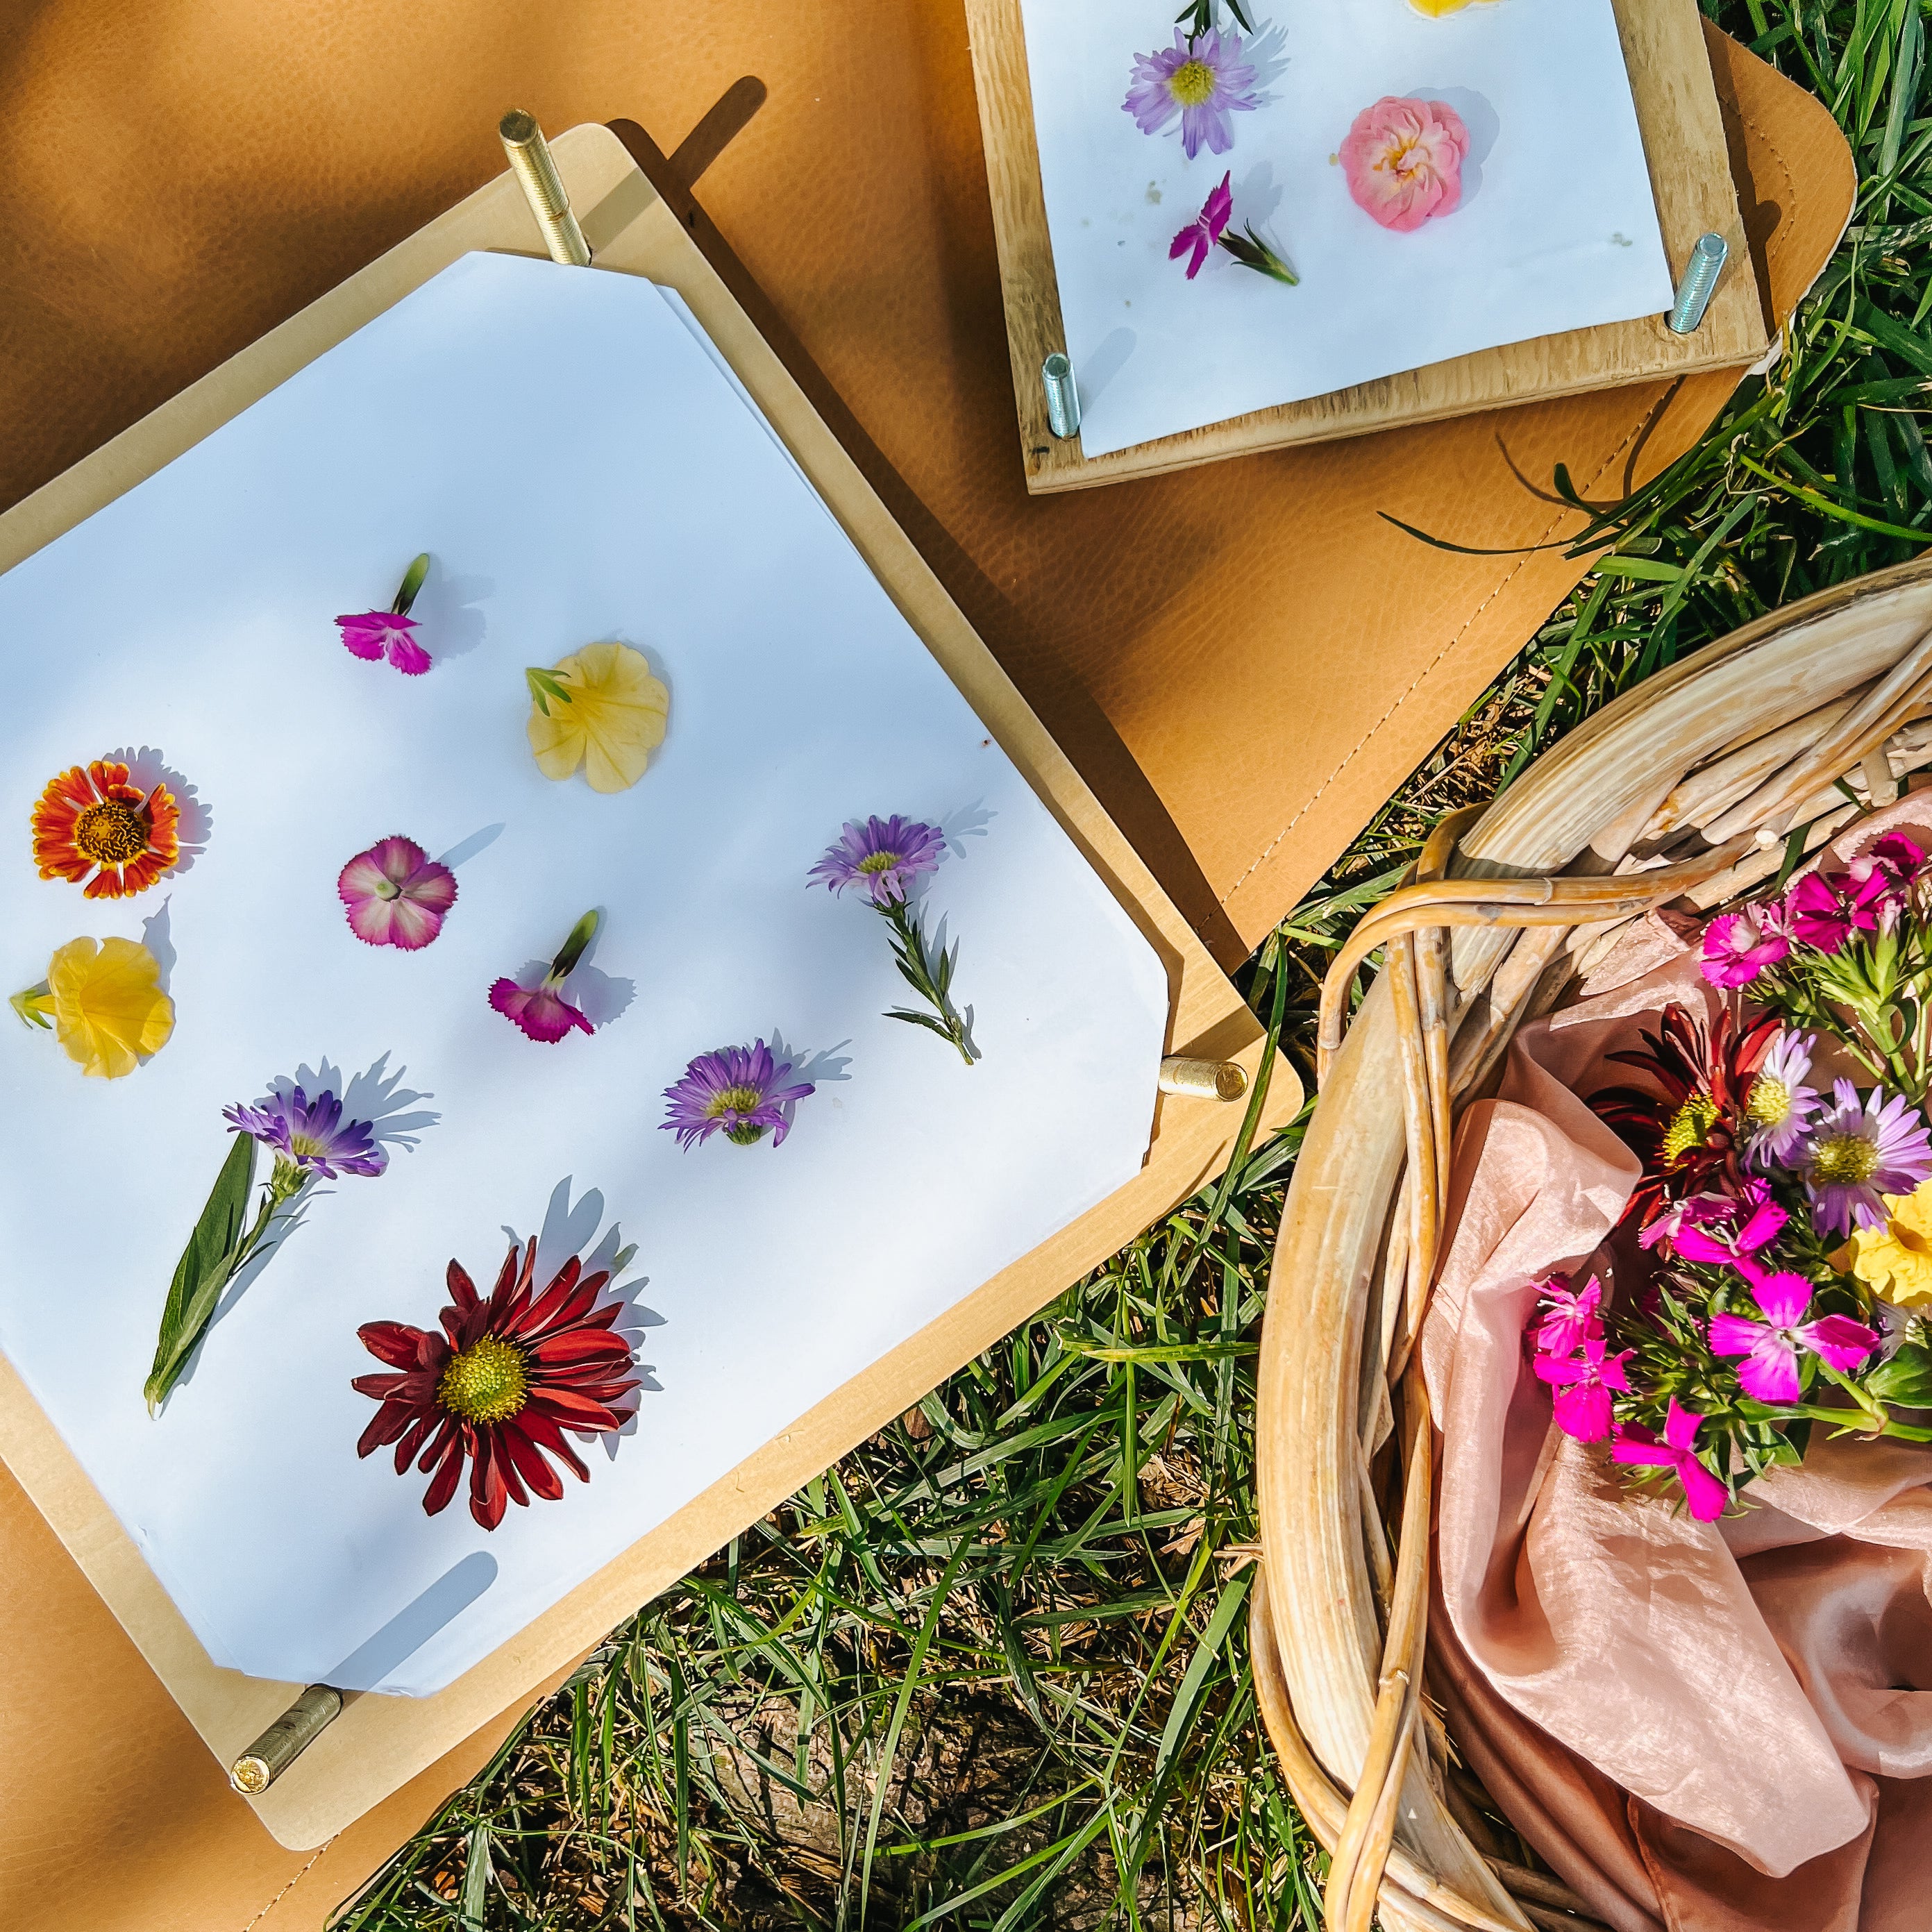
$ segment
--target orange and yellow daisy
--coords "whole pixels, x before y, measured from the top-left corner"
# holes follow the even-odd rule
[[[172,868],[178,858],[179,807],[166,785],[158,782],[147,791],[131,783],[126,764],[98,760],[61,773],[48,784],[32,812],[33,856],[43,880],[60,877],[85,886],[85,896],[92,898],[130,896],[143,891]]]

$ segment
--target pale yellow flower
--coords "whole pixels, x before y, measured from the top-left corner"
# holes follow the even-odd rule
[[[528,739],[540,770],[552,780],[568,779],[582,764],[591,788],[602,793],[616,793],[635,784],[646,769],[650,753],[664,741],[670,695],[641,652],[620,642],[596,643],[560,661],[549,673],[532,675],[532,705],[527,724]],[[561,686],[566,701],[546,686]]]
[[[1889,1219],[1883,1228],[1859,1228],[1831,1258],[1835,1265],[1846,1268],[1882,1298],[1898,1306],[1910,1308],[1932,1307],[1932,1180],[1927,1180],[1909,1196],[1883,1196]]]
[[[112,1078],[126,1076],[166,1045],[174,1028],[174,1009],[170,998],[160,987],[160,963],[148,947],[128,939],[81,938],[69,942],[54,952],[45,981],[11,1001],[24,1019],[52,1028],[60,1046],[88,1076]]]
[[[1411,4],[1418,12],[1430,17],[1440,17],[1460,10],[1471,4],[1472,0],[1411,0]]]

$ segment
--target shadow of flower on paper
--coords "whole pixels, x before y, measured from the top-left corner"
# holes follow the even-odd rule
[[[142,943],[154,957],[159,970],[158,985],[164,993],[171,992],[171,974],[178,956],[171,940],[171,899],[164,899],[158,910],[142,920]]]
[[[410,608],[420,627],[416,639],[429,651],[434,664],[476,650],[486,639],[489,628],[482,602],[496,592],[496,580],[484,575],[450,576],[440,559],[432,552],[430,570]]]
[[[131,782],[146,792],[158,784],[165,784],[178,806],[178,856],[165,877],[187,873],[206,848],[212,832],[212,813],[195,788],[181,772],[168,764],[162,752],[153,747],[123,747],[107,753],[106,762],[125,764]]]
[[[483,827],[460,841],[439,856],[436,862],[454,871],[476,856],[495,842],[506,829],[506,823],[500,821]]]

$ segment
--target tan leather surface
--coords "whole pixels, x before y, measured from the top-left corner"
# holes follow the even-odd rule
[[[14,502],[499,170],[494,125],[506,106],[527,106],[551,128],[631,116],[670,145],[746,76],[769,97],[705,173],[693,232],[729,246],[826,382],[825,406],[941,577],[1210,944],[1231,960],[1283,912],[1566,590],[1578,568],[1555,555],[1476,560],[1427,550],[1377,519],[1382,509],[1471,544],[1521,544],[1564,528],[1540,489],[1561,460],[1588,495],[1612,496],[1688,443],[1728,393],[1726,377],[1586,399],[1034,502],[1024,491],[963,18],[955,0],[748,0],[699,12],[662,0],[580,0],[538,8],[500,0],[11,0],[0,46],[7,193],[0,200],[0,502]],[[12,1932],[308,1932],[488,1751],[476,1738],[310,1860],[269,1841],[17,1489],[0,1474],[0,1924]],[[1718,36],[1712,42],[1780,316],[1822,262],[1851,204],[1850,158],[1822,109]],[[683,154],[686,173],[736,118],[728,109]]]

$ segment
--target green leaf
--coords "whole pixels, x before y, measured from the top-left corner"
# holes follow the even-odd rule
[[[253,1183],[257,1143],[251,1136],[238,1132],[174,1273],[162,1317],[154,1364],[144,1391],[152,1414],[171,1389],[212,1316],[220,1292],[232,1273],[242,1237]]]
[[[1906,1343],[1893,1356],[1862,1379],[1867,1390],[1883,1401],[1912,1408],[1932,1408],[1932,1352],[1919,1344]]]
[[[538,667],[526,667],[524,675],[534,705],[545,718],[550,716],[550,704],[553,702],[568,705],[573,701],[569,691],[562,679],[554,672]]]

